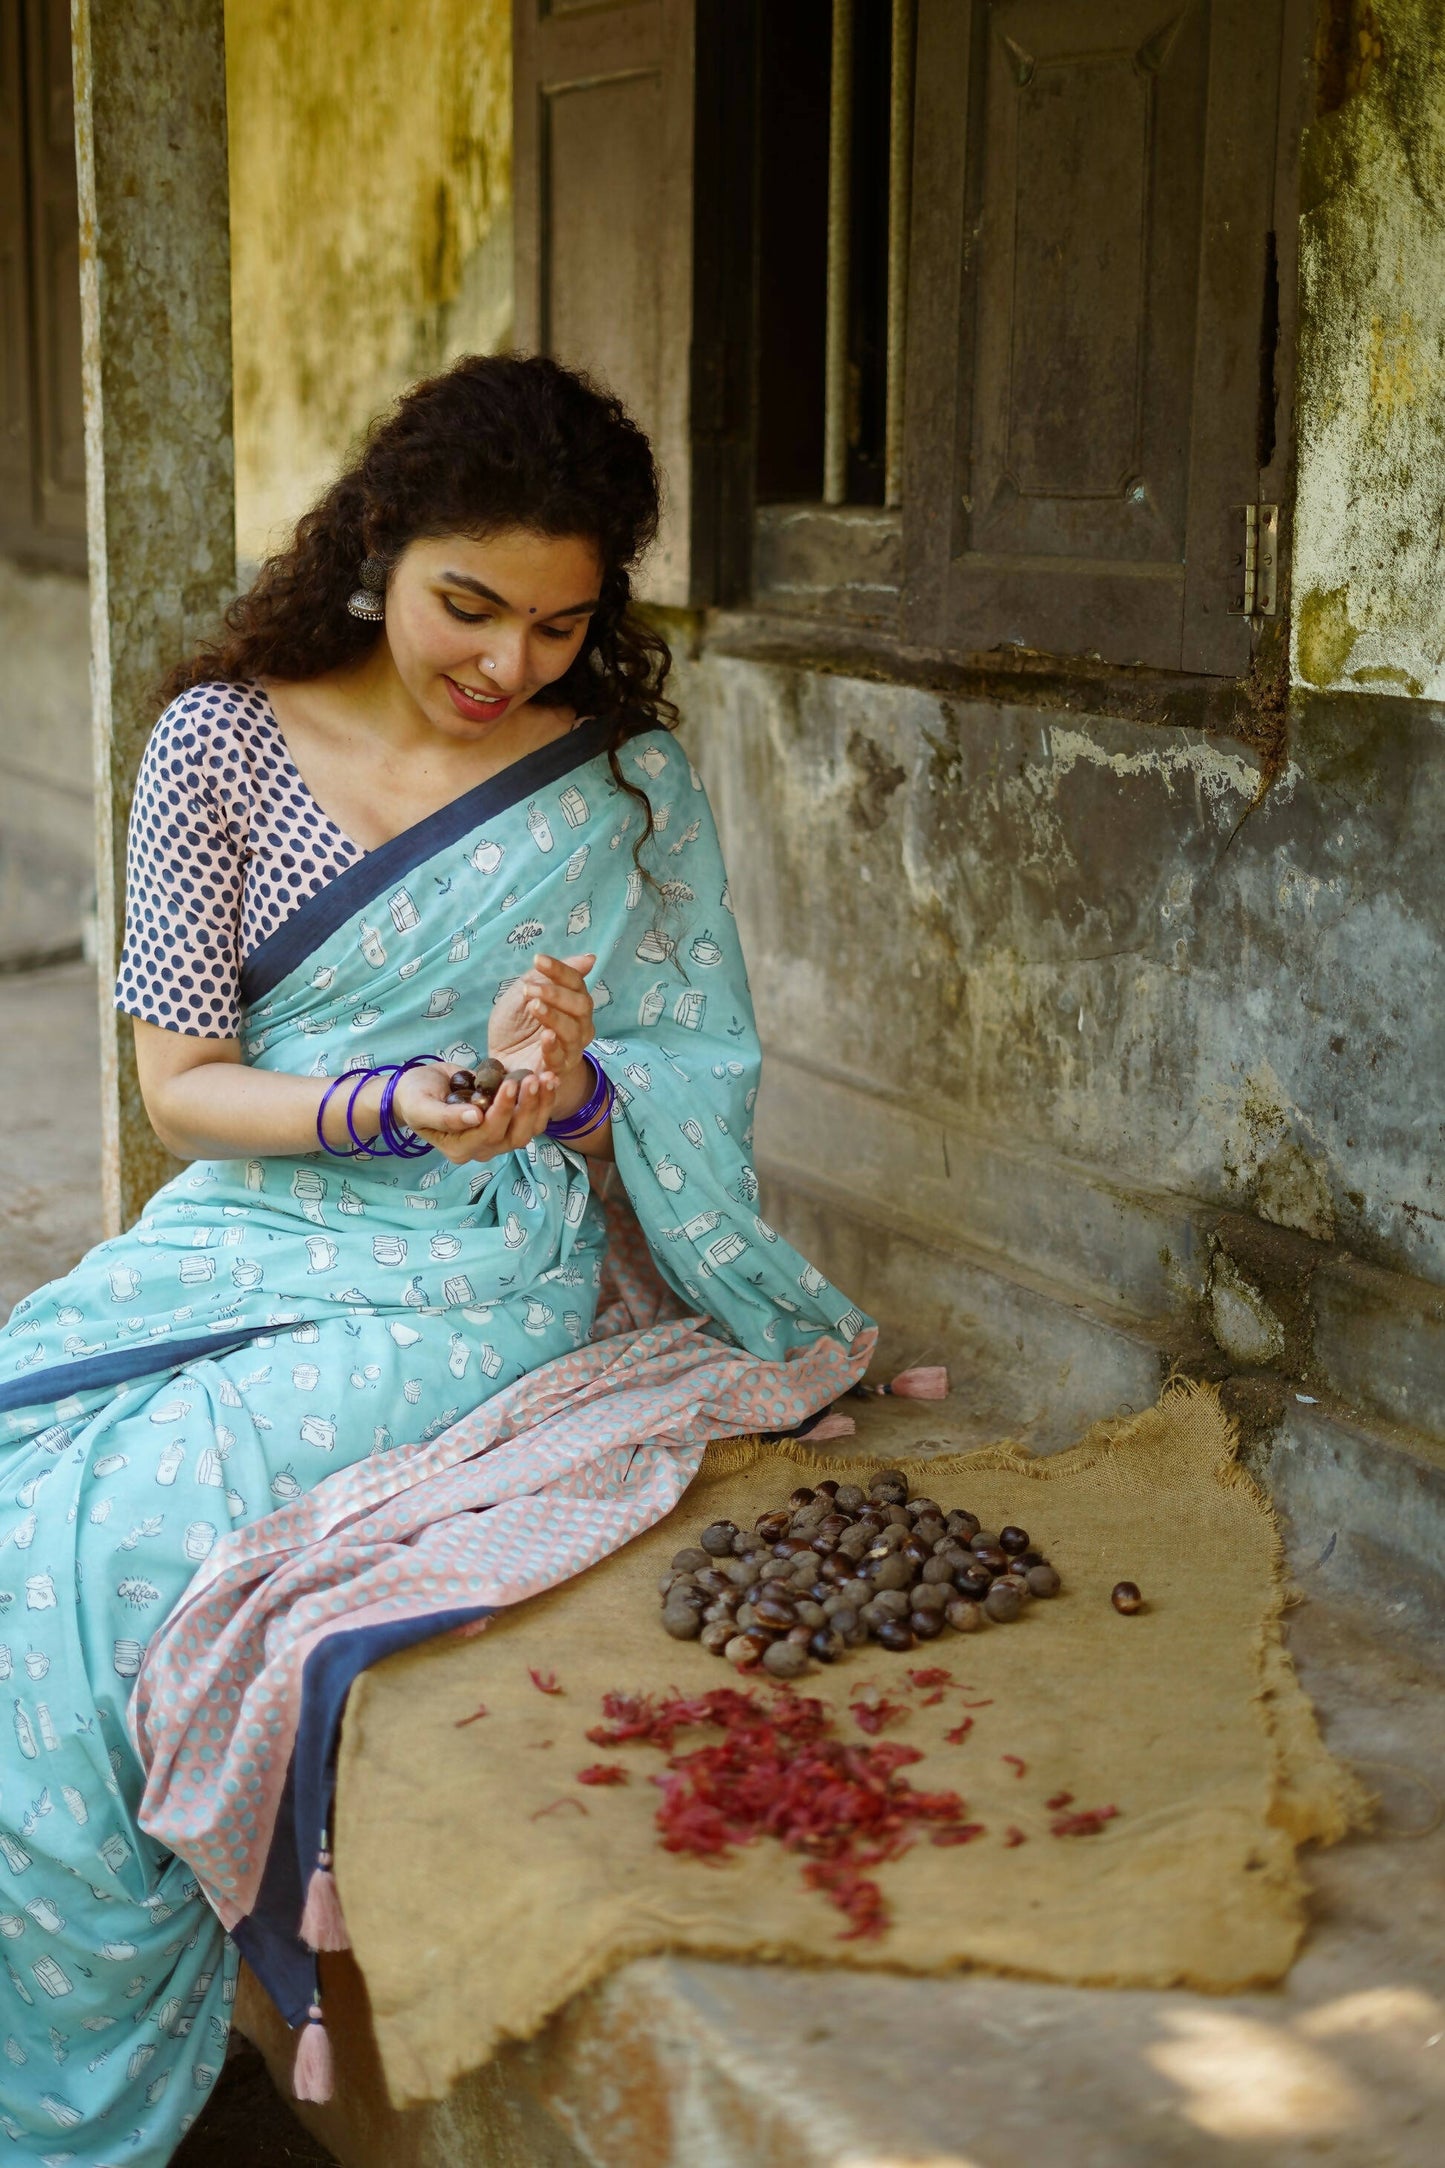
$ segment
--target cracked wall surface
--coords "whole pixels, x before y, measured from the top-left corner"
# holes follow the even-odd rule
[[[1294,673],[1297,684],[1445,699],[1445,132],[1445,10],[1438,0],[1358,0],[1321,11],[1338,48],[1321,56],[1318,117],[1305,136],[1302,158],[1301,319],[1298,413],[1299,457],[1294,569]]]
[[[1436,1281],[1445,1280],[1445,1180],[1441,1171],[1445,1026],[1429,993],[1445,965],[1445,895],[1436,870],[1445,803],[1445,727],[1425,704],[1297,700],[1287,769],[1258,805],[1255,760],[1236,743],[1197,732],[942,697],[930,692],[708,652],[683,673],[688,739],[719,807],[766,1045],[884,1094],[902,1091],[949,1118],[1135,1182],[1239,1210]]]

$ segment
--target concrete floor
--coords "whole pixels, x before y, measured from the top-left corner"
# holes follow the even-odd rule
[[[931,1983],[656,1960],[630,1966],[560,2016],[538,2041],[501,2057],[485,2081],[503,2095],[515,2144],[435,2154],[436,2168],[748,2168],[1007,2168],[1026,2160],[1060,2168],[1433,2168],[1445,2160],[1445,1710],[1440,1646],[1410,1636],[1383,1588],[1379,1611],[1353,1607],[1296,1559],[1304,1599],[1291,1617],[1289,1642],[1334,1752],[1355,1763],[1382,1803],[1376,1831],[1308,1860],[1316,1911],[1309,1943],[1279,1990],[1225,1998],[1070,1990],[983,1976]],[[0,1087],[8,1119],[0,1139],[0,1305],[73,1261],[97,1232],[94,1000],[89,977],[78,968],[0,982]],[[177,2158],[182,2168],[322,2168],[332,2157],[290,2117],[253,2050],[239,2042],[211,2105]],[[894,1452],[918,1435],[951,1436],[953,1408],[879,1408]],[[43,1110],[57,1075],[68,1080],[59,1132]]]

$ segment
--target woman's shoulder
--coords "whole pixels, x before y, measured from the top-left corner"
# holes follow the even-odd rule
[[[236,761],[246,765],[257,742],[274,727],[268,700],[257,685],[227,682],[203,682],[185,690],[169,703],[156,722],[147,745],[146,760],[153,770],[159,765],[176,778],[236,780]]]
[[[624,740],[616,756],[624,772],[632,774],[644,785],[666,779],[702,789],[701,780],[688,755],[672,731],[660,725],[647,727]]]

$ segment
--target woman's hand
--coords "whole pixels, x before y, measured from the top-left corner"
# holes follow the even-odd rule
[[[544,1131],[555,1112],[559,1078],[552,1069],[538,1068],[528,1079],[504,1081],[486,1112],[472,1103],[446,1104],[451,1063],[408,1071],[398,1082],[392,1101],[393,1117],[455,1165],[483,1162],[524,1147]]]
[[[584,976],[597,962],[595,954],[588,953],[560,959],[540,954],[525,973],[505,993],[490,1012],[488,1052],[508,1068],[529,1068],[550,1073],[561,1083],[574,1075],[594,1034],[593,1003]]]

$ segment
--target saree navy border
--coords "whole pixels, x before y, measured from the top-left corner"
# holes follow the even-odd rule
[[[269,993],[356,912],[443,849],[605,751],[612,727],[594,718],[529,754],[363,857],[295,911],[251,953],[239,973],[242,998],[249,1008]]]

